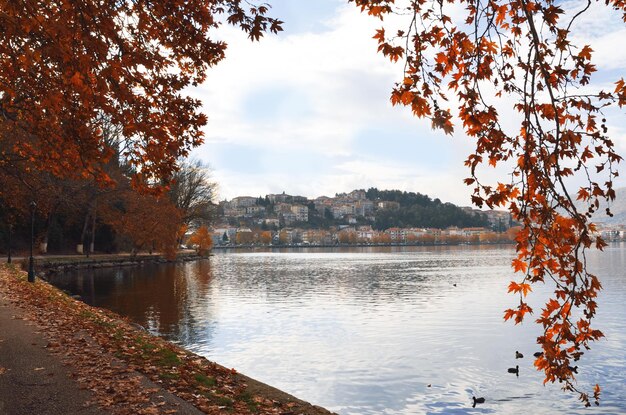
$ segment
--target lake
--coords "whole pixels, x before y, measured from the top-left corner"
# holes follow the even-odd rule
[[[534,341],[540,329],[530,320],[519,326],[502,322],[503,310],[514,305],[517,298],[506,293],[512,274],[509,264],[514,254],[512,247],[476,246],[444,247],[395,247],[218,252],[208,260],[187,263],[74,272],[55,277],[54,284],[80,295],[89,303],[116,311],[156,333],[197,353],[299,397],[342,414],[521,414],[625,414],[626,406],[626,244],[612,244],[603,252],[589,253],[589,267],[601,277],[603,287],[596,327],[605,332],[607,338],[595,343],[579,364],[578,386],[589,392],[597,382],[603,387],[601,407],[583,409],[575,396],[561,391],[558,385],[542,385],[542,375],[534,370],[532,353],[539,350]],[[551,286],[535,286],[530,301],[537,313]],[[487,403],[471,408],[471,396],[485,397]],[[506,368],[520,366],[520,377],[508,373]],[[526,356],[516,361],[516,349]]]

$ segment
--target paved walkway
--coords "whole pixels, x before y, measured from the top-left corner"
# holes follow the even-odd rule
[[[20,311],[4,299],[0,297],[0,414],[15,415],[37,415],[57,414],[98,415],[106,413],[94,406],[85,406],[92,397],[89,391],[79,389],[78,384],[70,378],[70,373],[57,356],[51,355],[46,349],[47,341],[30,323],[24,320]]]
[[[107,409],[100,408],[97,404],[89,404],[95,398],[89,390],[81,389],[71,375],[71,368],[64,364],[60,355],[50,353],[46,347],[49,343],[42,332],[32,323],[26,319],[21,309],[10,302],[0,293],[0,415],[87,415],[132,414],[138,413],[131,407],[127,409],[123,404]],[[202,415],[201,411],[188,402],[183,400],[163,389],[135,371],[134,373],[140,380],[140,387],[143,391],[148,390],[149,400],[145,407],[152,409],[143,413],[174,413],[186,415]]]

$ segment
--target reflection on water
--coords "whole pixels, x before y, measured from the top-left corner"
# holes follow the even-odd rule
[[[293,394],[342,414],[497,413],[591,413],[581,408],[575,396],[562,393],[557,385],[542,386],[542,377],[532,367],[537,329],[532,323],[516,327],[502,321],[502,311],[516,301],[505,292],[511,276],[509,265],[513,253],[510,248],[476,247],[391,248],[218,253],[209,260],[176,265],[158,265],[124,269],[83,271],[59,277],[54,283],[82,295],[87,302],[113,310],[198,353]],[[626,244],[610,246],[604,254],[592,253],[589,259],[592,268],[601,276],[605,289],[600,299],[599,325],[608,337],[595,345],[579,366],[579,386],[588,389],[597,382],[603,386],[603,404],[592,413],[613,414],[626,413],[626,281]],[[536,286],[532,305],[538,310],[547,290]],[[471,396],[484,396],[487,403],[471,408]],[[508,367],[520,366],[520,377],[507,373]],[[527,357],[515,361],[515,349]]]

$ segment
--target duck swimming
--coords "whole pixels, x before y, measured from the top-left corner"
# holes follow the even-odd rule
[[[473,403],[472,407],[474,408],[476,405],[477,404],[481,404],[485,402],[485,398],[483,397],[479,398],[473,397]]]
[[[518,359],[525,357],[523,355],[523,354],[518,351],[515,351],[515,358]]]
[[[519,375],[519,367],[517,364],[515,368],[508,368],[508,373],[513,373],[517,375],[518,377]]]

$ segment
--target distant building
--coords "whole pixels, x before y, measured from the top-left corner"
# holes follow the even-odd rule
[[[368,225],[369,226],[359,226],[356,231],[357,235],[357,241],[360,242],[371,242],[373,238],[374,234],[372,227]]]
[[[357,215],[366,217],[374,213],[374,204],[372,201],[364,199],[365,200],[359,200],[354,204],[355,210],[355,214]]]
[[[257,198],[248,196],[241,196],[233,198],[230,202],[230,204],[232,208],[244,208],[256,205]]]
[[[307,222],[308,220],[308,208],[307,206],[299,205],[292,205],[291,208],[291,212],[295,214],[296,216],[296,221],[303,222]]]
[[[465,236],[478,235],[488,232],[489,230],[483,227],[468,227],[470,228],[465,228],[461,229],[462,233]]]
[[[340,204],[342,205],[337,205],[332,207],[332,213],[334,218],[336,219],[340,219],[347,215],[354,215],[356,210],[354,204]]]
[[[238,244],[245,245],[249,244],[253,242],[253,237],[254,235],[251,229],[244,227],[237,229],[235,237],[235,242]]]
[[[292,196],[290,200],[292,202],[290,203],[299,204],[308,204],[309,201],[308,198],[307,198],[303,196]]]
[[[393,227],[395,228],[390,228],[386,230],[385,229],[385,233],[389,234],[392,242],[400,243],[406,241],[406,238],[408,230],[405,228],[401,228]]]
[[[233,227],[230,227],[226,225],[219,225],[212,230],[211,234],[214,245],[221,245],[229,243],[232,241],[234,242],[237,231],[237,228]]]
[[[347,195],[348,197],[354,200],[366,200],[366,192],[363,190],[354,190]]]
[[[292,205],[288,203],[281,203],[283,202],[279,203],[274,207],[274,211],[277,213],[291,213],[292,211]]]
[[[511,214],[507,211],[488,210],[486,211],[480,211],[480,213],[486,215],[491,227],[498,231],[503,231],[507,229],[511,226],[512,220]]]
[[[278,234],[278,241],[282,244],[293,244],[296,238],[296,234],[293,229],[289,228],[283,228]]]
[[[273,227],[277,228],[280,226],[280,222],[278,218],[268,218],[264,220],[266,221],[265,222],[268,227]]]
[[[227,217],[238,217],[245,216],[246,212],[246,208],[237,208],[227,207],[229,208],[224,208],[224,216]]]
[[[267,195],[268,198],[271,203],[274,204],[285,202],[285,201],[292,196],[285,194],[285,192],[281,193],[283,194],[271,194]]]
[[[331,233],[329,231],[321,230],[307,230],[302,232],[302,239],[303,243],[311,245],[328,245],[332,243]]]
[[[264,206],[259,206],[255,205],[253,206],[249,206],[245,208],[245,213],[250,216],[258,216],[266,212],[264,211],[266,210]]]
[[[293,224],[297,221],[297,215],[289,211],[290,212],[283,212],[279,213],[279,216],[282,220],[282,224],[283,222],[284,226],[289,226]]]
[[[392,201],[378,201],[377,203],[377,207],[380,209],[398,209],[400,205],[399,204],[398,202]]]
[[[407,240],[410,236],[413,239],[418,239],[422,238],[426,235],[428,235],[428,231],[426,229],[420,228],[410,228],[406,230]]]

